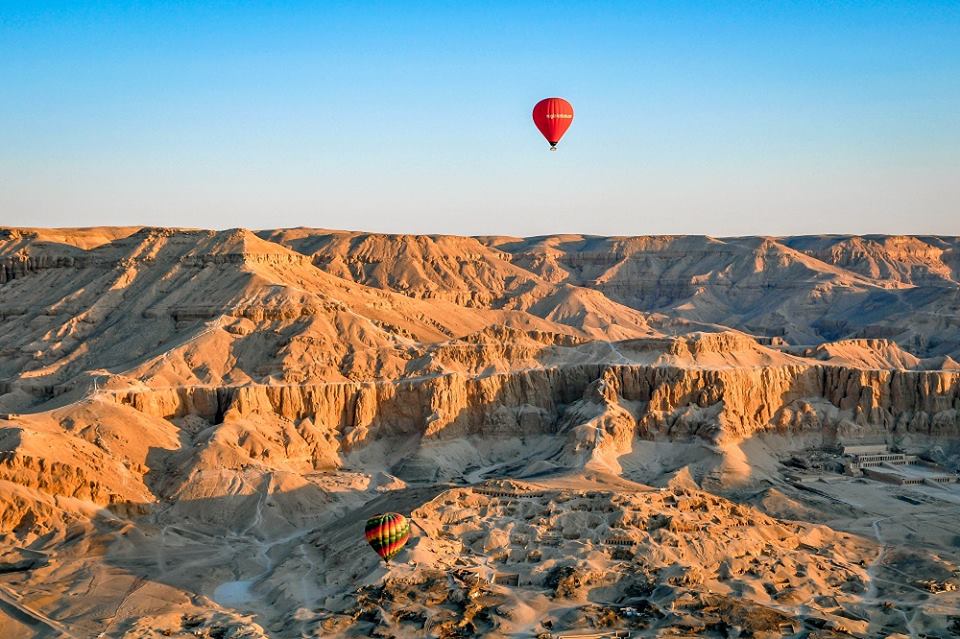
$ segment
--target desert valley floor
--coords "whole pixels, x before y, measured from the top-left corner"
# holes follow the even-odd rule
[[[218,639],[272,637],[959,637],[960,618],[960,238],[927,236],[679,237],[548,236],[531,238],[390,235],[310,229],[216,231],[160,228],[0,229],[0,637],[208,637]],[[414,534],[388,567],[367,547],[362,530],[367,517],[387,510],[410,516]]]

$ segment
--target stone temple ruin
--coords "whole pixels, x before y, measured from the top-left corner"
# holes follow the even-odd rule
[[[916,455],[891,450],[888,444],[857,444],[844,446],[835,450],[820,450],[801,457],[796,457],[788,464],[799,469],[788,473],[788,478],[797,483],[808,483],[814,481],[831,481],[840,480],[844,477],[860,477],[896,485],[940,485],[960,482],[960,476]]]
[[[954,483],[958,481],[958,475],[947,471],[934,463],[919,459],[916,455],[894,452],[885,444],[847,446],[843,447],[844,469],[846,474],[857,476],[861,475],[874,480],[892,484],[904,485],[937,484]]]

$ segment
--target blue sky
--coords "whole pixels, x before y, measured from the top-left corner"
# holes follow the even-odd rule
[[[609,234],[704,233],[713,235],[871,232],[960,234],[960,2],[512,2],[508,3],[308,2],[0,2],[0,225],[59,225],[136,224],[254,228],[308,226],[399,232],[530,235],[565,232]],[[577,115],[558,152],[551,153],[530,120],[535,101],[556,94],[572,101]]]

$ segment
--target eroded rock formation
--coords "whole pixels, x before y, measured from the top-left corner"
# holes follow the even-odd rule
[[[865,441],[924,447],[928,459],[949,466],[960,459],[960,258],[956,237],[606,238],[569,235],[537,238],[400,236],[300,229],[253,231],[130,229],[0,229],[0,567],[15,576],[0,594],[0,631],[30,623],[60,633],[67,617],[78,635],[131,636],[301,636],[318,633],[363,636],[489,635],[609,627],[655,630],[669,624],[699,634],[802,632],[831,628],[946,631],[950,624],[920,615],[925,599],[887,606],[880,597],[909,600],[921,586],[890,587],[907,574],[886,546],[918,534],[862,507],[864,495],[848,501],[793,487],[775,469],[796,448]],[[421,530],[404,564],[381,570],[354,533],[372,512],[410,512]],[[929,536],[910,559],[936,579],[937,595],[952,592],[950,539]],[[938,528],[938,495],[898,496]],[[786,520],[846,521],[847,533]]]

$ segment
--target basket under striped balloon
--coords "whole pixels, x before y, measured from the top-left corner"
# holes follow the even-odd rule
[[[387,563],[400,552],[410,536],[410,524],[406,517],[397,513],[385,513],[372,517],[366,522],[365,535],[368,542],[377,554]]]

